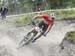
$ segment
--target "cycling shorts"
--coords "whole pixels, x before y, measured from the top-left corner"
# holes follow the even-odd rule
[[[38,27],[41,28],[42,28],[43,33],[41,34],[44,34],[47,29],[49,25],[47,24],[42,21],[40,23],[39,21]]]

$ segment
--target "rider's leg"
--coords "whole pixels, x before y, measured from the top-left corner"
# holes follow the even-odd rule
[[[48,26],[48,24],[46,24],[42,21],[41,21],[38,26],[43,29],[42,30],[43,32],[41,34],[41,32],[36,36],[35,37],[33,41],[31,42],[34,42],[43,35],[46,30],[47,30]]]
[[[35,37],[32,41],[32,44],[34,42],[42,36],[42,34],[40,33],[36,36]]]
[[[32,32],[34,29],[33,27],[28,33],[28,34]]]

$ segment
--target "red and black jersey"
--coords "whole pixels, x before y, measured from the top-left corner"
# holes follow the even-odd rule
[[[42,17],[43,17],[43,21],[48,24],[52,26],[53,26],[54,22],[55,21],[51,20],[51,17],[47,14],[43,14]]]

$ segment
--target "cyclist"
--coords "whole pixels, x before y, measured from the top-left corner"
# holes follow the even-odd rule
[[[39,21],[38,27],[41,28],[42,28],[42,32],[40,32],[40,34],[33,39],[32,42],[33,43],[34,42],[43,35],[46,36],[47,34],[50,30],[54,24],[54,21],[56,17],[55,18],[55,13],[53,13],[49,15],[48,14],[44,14],[38,15],[33,17],[32,22],[33,25],[35,25],[35,19],[41,18],[42,19],[40,23]]]

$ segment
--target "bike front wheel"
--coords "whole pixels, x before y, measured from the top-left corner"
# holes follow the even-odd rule
[[[36,35],[38,33],[30,32],[25,36],[24,37],[20,42],[19,44],[19,48],[24,47],[22,46],[27,45],[32,41],[30,40],[34,40],[33,39]]]

